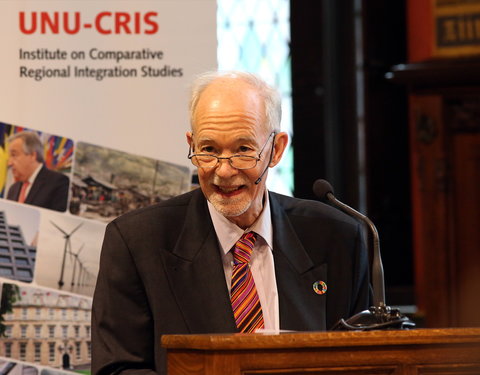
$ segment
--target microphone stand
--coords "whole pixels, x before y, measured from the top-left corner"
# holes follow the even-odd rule
[[[375,226],[371,220],[367,217],[351,207],[337,200],[331,191],[326,191],[325,198],[331,203],[346,213],[367,224],[369,228],[373,238],[372,267],[372,281],[374,305],[369,308],[347,319],[340,319],[332,328],[332,330],[367,330],[390,329],[409,329],[415,327],[415,323],[405,316],[400,313],[399,309],[393,309],[385,304],[385,294],[383,264],[381,259],[379,235]],[[330,184],[325,181],[327,185],[331,188]]]
[[[373,289],[374,305],[380,307],[385,306],[385,296],[384,277],[383,266],[381,258],[379,235],[375,226],[369,218],[352,208],[337,200],[331,192],[327,192],[326,196],[328,200],[345,212],[348,213],[367,224],[372,234],[373,239],[372,268],[372,281]]]

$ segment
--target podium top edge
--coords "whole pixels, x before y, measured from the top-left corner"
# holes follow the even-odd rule
[[[214,350],[240,350],[261,348],[263,349],[302,348],[339,347],[420,344],[431,344],[476,343],[480,345],[480,328],[444,328],[438,329],[390,330],[366,331],[305,332],[297,332],[273,334],[256,333],[252,334],[217,334],[163,335],[161,339],[162,346],[169,349]]]

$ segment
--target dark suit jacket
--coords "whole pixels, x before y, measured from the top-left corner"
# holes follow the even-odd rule
[[[217,239],[203,193],[199,189],[153,206],[126,214],[108,225],[101,254],[100,269],[92,308],[92,374],[107,374],[115,372],[142,374],[165,373],[165,352],[160,346],[161,335],[188,333],[228,333],[236,330]],[[346,318],[369,307],[368,263],[359,225],[343,213],[322,203],[297,199],[270,193],[274,237],[273,250],[276,278],[279,296],[280,329],[304,331],[325,330],[341,318]],[[328,292],[323,295],[315,294],[312,284],[321,279],[328,284]]]
[[[26,198],[24,203],[33,205],[58,211],[65,211],[67,207],[68,194],[69,190],[69,178],[63,174],[55,171],[50,170],[44,166],[42,166]],[[19,196],[22,185],[22,182],[16,182],[8,189],[7,199],[17,201]]]

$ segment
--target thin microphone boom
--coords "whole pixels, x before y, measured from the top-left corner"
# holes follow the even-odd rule
[[[372,234],[373,240],[372,267],[372,283],[374,299],[374,306],[379,307],[385,305],[385,297],[384,274],[383,266],[381,257],[379,235],[375,226],[371,220],[367,217],[351,207],[336,199],[334,195],[332,186],[325,180],[319,180],[315,181],[313,189],[314,193],[321,199],[325,199],[343,211],[355,217],[368,225]]]
[[[256,185],[257,185],[261,182],[263,177],[268,170],[272,161],[273,157],[273,153],[275,144],[275,133],[273,133],[274,135],[272,146],[270,154],[269,162],[264,170],[258,178],[254,183]]]
[[[256,185],[258,185],[261,181],[266,172],[268,171],[269,165],[267,165],[267,166],[262,173],[254,183]]]
[[[313,186],[313,190],[316,196],[323,200],[326,200],[341,210],[368,225],[373,238],[372,265],[372,283],[374,299],[374,306],[347,319],[340,319],[332,329],[337,330],[361,330],[384,329],[407,329],[415,327],[415,323],[411,321],[408,317],[402,315],[398,309],[393,309],[385,305],[385,292],[383,267],[381,257],[378,231],[373,223],[369,218],[352,208],[336,199],[334,195],[332,186],[325,180],[316,180]]]

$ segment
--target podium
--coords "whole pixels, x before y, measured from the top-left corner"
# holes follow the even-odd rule
[[[445,329],[422,329],[405,331],[327,332],[264,334],[169,335],[162,336],[162,344],[167,350],[167,363],[168,375],[297,375],[301,374],[346,375],[480,375],[480,328],[449,328]]]

